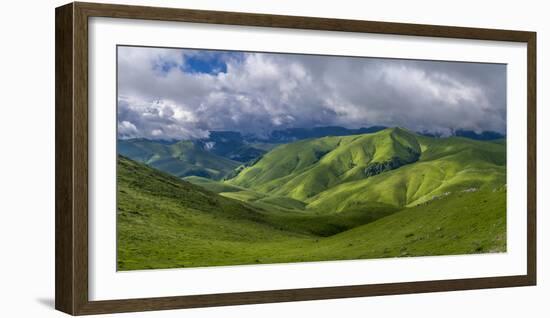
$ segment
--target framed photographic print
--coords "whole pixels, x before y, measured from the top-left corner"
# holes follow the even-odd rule
[[[56,309],[75,315],[246,304],[536,285],[536,33],[532,32],[319,18],[82,3],[71,3],[56,9]]]

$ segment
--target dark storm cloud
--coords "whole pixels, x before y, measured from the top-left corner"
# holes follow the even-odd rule
[[[445,133],[457,128],[506,132],[506,69],[504,65],[488,64],[385,59],[254,53],[243,54],[189,50],[121,47],[119,51],[119,136],[124,137],[171,138],[198,138],[207,136],[209,130],[233,130],[260,135],[282,128],[336,125],[352,128],[374,125],[399,126],[413,130]]]

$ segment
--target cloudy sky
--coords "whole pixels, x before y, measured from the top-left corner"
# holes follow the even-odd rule
[[[454,129],[489,130],[506,133],[506,65],[466,63],[305,55],[132,47],[118,47],[118,133],[120,138],[143,137],[153,139],[190,139],[207,137],[210,130],[229,130],[264,136],[273,130],[296,127],[331,126],[335,125],[350,128],[368,127],[375,125],[404,127],[416,131],[447,133]]]

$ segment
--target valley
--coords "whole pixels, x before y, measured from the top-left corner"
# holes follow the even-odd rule
[[[458,137],[439,138],[422,135],[400,128],[380,128],[369,132],[355,131],[332,134],[336,130],[307,132],[299,131],[301,139],[278,133],[279,143],[254,140],[243,141],[241,137],[225,133],[200,142],[178,141],[161,143],[147,140],[119,140],[117,177],[118,269],[123,270],[317,261],[506,252],[506,144],[500,139],[486,140]]]

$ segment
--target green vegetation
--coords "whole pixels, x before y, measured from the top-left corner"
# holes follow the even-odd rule
[[[117,181],[118,193],[117,229],[118,251],[118,268],[122,270],[135,269],[179,267],[227,264],[226,258],[232,259],[232,255],[240,253],[243,246],[251,242],[259,242],[263,241],[280,242],[307,237],[306,235],[283,231],[265,221],[263,215],[253,208],[241,202],[222,197],[184,181],[125,158],[119,156]]]
[[[118,270],[313,261],[500,252],[506,251],[506,150],[505,141],[477,141],[458,137],[444,138],[423,137],[396,127],[371,134],[311,139],[281,145],[273,149],[252,165],[243,168],[234,178],[223,181],[220,175],[204,177],[168,174],[124,157],[118,159]],[[131,148],[133,158],[139,157],[138,148]]]
[[[178,177],[195,176],[199,176],[214,179],[222,179],[240,165],[240,163],[217,155],[203,149],[191,141],[182,141],[174,143],[160,143],[144,139],[118,140],[118,153],[122,155]]]
[[[194,176],[190,176],[182,179],[189,182],[200,186],[212,192],[218,193],[225,192],[236,192],[245,190],[247,189],[243,188],[225,183],[220,182],[210,179],[202,177]]]
[[[371,202],[383,203],[397,207],[413,206],[450,191],[468,188],[493,188],[505,183],[506,169],[506,149],[504,144],[479,141],[456,137],[442,139],[418,136],[403,129],[395,128],[382,131],[374,134],[340,137],[328,137],[312,140],[307,140],[279,147],[267,154],[254,166],[244,169],[236,178],[229,180],[228,184],[249,188],[256,191],[273,195],[286,196],[309,203],[308,207],[330,211],[342,211]],[[369,168],[381,166],[383,171],[373,174]]]

